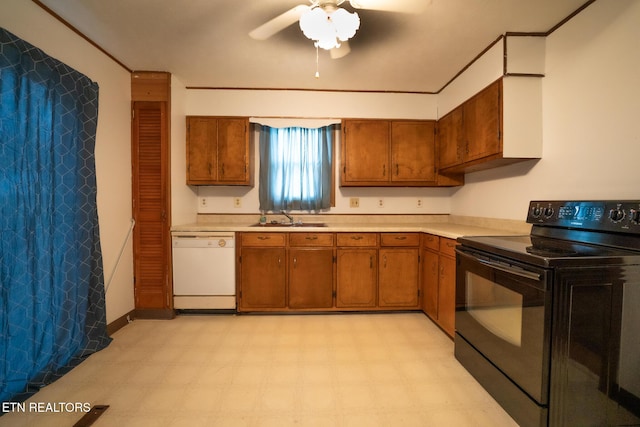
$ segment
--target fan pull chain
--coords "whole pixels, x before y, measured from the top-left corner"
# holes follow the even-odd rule
[[[315,45],[316,49],[316,70],[315,77],[317,80],[320,76],[319,71],[319,51],[318,44],[316,41]]]

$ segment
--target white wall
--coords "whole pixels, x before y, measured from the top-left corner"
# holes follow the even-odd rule
[[[196,202],[197,188],[186,186],[186,148],[185,144],[186,126],[186,105],[187,91],[182,82],[178,80],[176,76],[172,76],[171,81],[171,161],[171,202],[172,206],[171,221],[172,225],[191,223],[196,222],[197,214],[197,206]]]
[[[530,199],[640,199],[640,188],[638,184],[638,167],[640,156],[640,39],[640,2],[636,0],[598,0],[548,37],[546,41],[545,74],[543,81],[543,154],[541,160],[466,175],[466,186],[455,191],[451,203],[451,214],[524,220]]]
[[[356,92],[275,91],[263,90],[221,90],[191,89],[187,91],[186,115],[218,115],[289,118],[372,118],[437,119],[436,96],[423,94],[368,93]],[[329,213],[374,214],[405,213],[449,213],[451,189],[445,188],[344,188],[336,187],[336,205]],[[195,194],[193,202],[200,213],[259,213],[257,174],[259,163],[258,153],[255,149],[256,178],[254,187],[215,187],[211,186],[193,187]],[[360,198],[360,208],[349,208],[350,197]],[[180,146],[179,150],[185,151],[183,139],[174,138],[172,144]],[[339,139],[336,148],[336,166],[341,163]],[[234,198],[241,198],[241,208],[234,207]],[[423,207],[417,208],[417,199],[422,199]],[[378,207],[378,200],[384,199],[384,207]],[[340,181],[337,167],[336,167],[336,184]],[[206,206],[201,205],[204,199]]]
[[[124,244],[131,222],[131,170],[130,73],[56,20],[31,1],[19,0],[1,0],[0,5],[0,25],[4,28],[86,75],[99,84],[99,114],[96,144],[97,198],[100,230],[105,276],[108,281],[114,271],[117,258]],[[134,309],[133,288],[133,262],[131,240],[126,243],[123,255],[106,294],[106,311],[108,323]]]

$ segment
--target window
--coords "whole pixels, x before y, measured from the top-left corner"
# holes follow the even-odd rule
[[[333,134],[334,126],[327,126],[319,128],[306,128],[298,127],[276,128],[261,126],[259,130],[260,160],[259,194],[261,211],[293,210],[306,210],[317,211],[330,208],[332,200],[333,176],[332,169],[333,147]]]

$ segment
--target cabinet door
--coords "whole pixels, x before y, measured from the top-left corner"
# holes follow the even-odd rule
[[[441,255],[439,258],[440,268],[438,299],[438,322],[445,332],[453,337],[455,330],[455,282],[456,266],[455,259],[450,257]]]
[[[289,308],[295,309],[306,308],[331,308],[333,305],[333,249],[290,249],[289,254]]]
[[[344,120],[343,125],[342,154],[342,185],[362,183],[381,183],[389,181],[389,172],[390,138],[389,121],[379,120]]]
[[[436,182],[435,149],[435,121],[394,121],[391,125],[391,180],[398,182]]]
[[[422,310],[432,319],[436,321],[438,320],[438,300],[439,278],[439,255],[435,252],[429,250],[423,249],[422,256]]]
[[[135,309],[140,310],[147,310],[155,316],[173,316],[170,279],[171,273],[167,266],[171,264],[171,241],[169,232],[170,224],[171,201],[169,191],[170,172],[168,162],[170,150],[168,135],[167,113],[168,103],[163,101],[135,101],[133,106],[135,115],[132,124],[132,181],[133,213],[136,225],[133,231]]]
[[[241,248],[241,286],[240,309],[286,308],[286,265],[285,248]]]
[[[215,180],[214,155],[216,150],[215,145],[217,130],[217,120],[205,117],[187,117],[187,184],[196,184]]]
[[[357,249],[337,249],[337,284],[336,307],[344,308],[367,307],[376,307],[376,302],[377,277],[378,273],[377,249]]]
[[[419,252],[418,248],[394,248],[392,249],[380,249],[379,254],[379,266],[380,270],[379,275],[379,301],[378,303],[380,307],[419,307],[418,292],[419,262]]]
[[[248,121],[245,119],[232,119],[222,118],[218,119],[217,140],[217,157],[216,161],[217,179],[218,183],[241,184],[249,182],[249,172],[248,157],[249,151],[248,128]]]
[[[464,111],[464,123],[466,139],[467,141],[466,146],[465,161],[470,161],[496,154],[500,154],[502,150],[501,128],[502,118],[502,105],[501,98],[502,80],[498,80],[473,97],[463,105]]]
[[[463,108],[459,107],[442,117],[438,122],[438,154],[439,168],[442,169],[462,164],[463,160],[463,153],[465,141],[464,139],[463,118]]]

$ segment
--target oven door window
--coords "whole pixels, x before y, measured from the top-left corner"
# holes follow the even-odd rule
[[[541,404],[546,404],[548,400],[548,387],[550,340],[551,300],[550,284],[546,283],[548,275],[546,270],[524,265],[498,258],[485,258],[472,254],[459,252],[457,258],[456,283],[456,332],[513,381]]]
[[[497,284],[490,280],[471,272],[466,272],[466,284],[465,311],[489,332],[508,343],[518,347],[522,347],[523,295]]]

